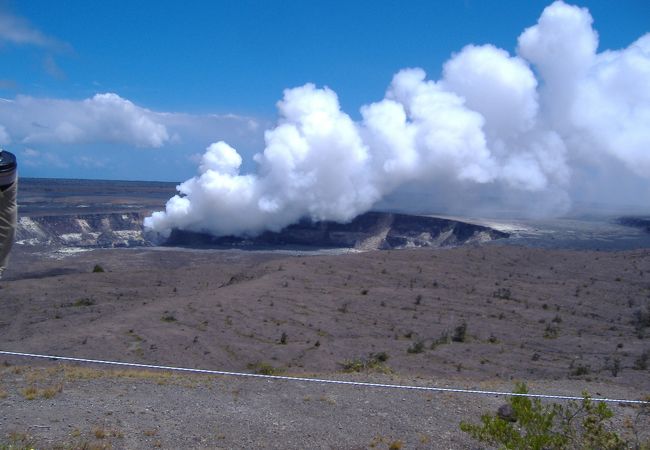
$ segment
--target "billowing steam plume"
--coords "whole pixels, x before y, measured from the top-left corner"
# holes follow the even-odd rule
[[[525,30],[519,37],[516,57],[492,45],[468,46],[445,63],[441,81],[428,80],[422,69],[404,69],[395,75],[383,100],[360,108],[362,119],[357,122],[341,111],[336,94],[328,88],[320,89],[311,84],[285,91],[279,104],[279,126],[265,133],[266,149],[254,157],[258,167],[256,174],[240,174],[241,156],[224,141],[210,145],[201,160],[198,176],[183,182],[178,189],[182,195],[168,200],[166,211],[154,213],[144,225],[165,235],[175,228],[210,232],[216,235],[241,234],[253,235],[267,229],[276,231],[306,216],[318,220],[349,221],[405,183],[440,181],[460,185],[494,186],[539,198],[540,193],[551,199],[553,212],[565,212],[570,205],[573,174],[577,167],[591,166],[596,173],[612,163],[646,183],[650,180],[650,34],[646,34],[624,50],[597,53],[598,40],[589,11],[557,1],[545,9],[537,24]]]

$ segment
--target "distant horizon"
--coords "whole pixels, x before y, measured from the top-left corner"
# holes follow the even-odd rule
[[[576,202],[571,210],[563,215],[552,217],[552,219],[561,219],[582,218],[592,215],[600,217],[616,217],[627,214],[637,217],[650,217],[650,207],[641,211],[637,205],[617,205],[614,209],[612,204],[600,204],[593,202]],[[410,212],[400,208],[398,199],[390,199],[386,202],[380,202],[368,211],[418,215],[429,215],[441,217],[452,217],[469,219],[473,218],[477,219],[481,218],[499,220],[532,220],[532,217],[517,216],[515,211],[504,211],[496,212],[492,215],[485,215],[438,210],[423,210]],[[150,180],[122,180],[44,177],[19,177],[19,184],[18,195],[21,197],[20,180],[28,182],[42,180],[93,182],[109,183],[113,182],[118,183],[160,184],[177,187],[181,182]]]
[[[58,177],[51,176],[49,177],[25,176],[19,176],[19,180],[53,180],[76,181],[89,181],[112,182],[123,182],[146,183],[154,183],[175,184],[179,184],[183,181],[152,180],[142,179],[120,179],[98,178],[80,178]]]

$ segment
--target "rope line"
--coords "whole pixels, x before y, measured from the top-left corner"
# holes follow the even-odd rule
[[[491,391],[471,389],[435,387],[362,382],[289,376],[273,375],[190,368],[136,363],[50,355],[5,351],[0,350],[0,354],[22,357],[76,362],[141,368],[216,375],[274,380],[295,381],[328,384],[367,387],[441,392],[480,395],[513,396],[546,399],[573,400],[584,400],[579,396],[520,393],[515,393],[500,391]],[[646,404],[650,405],[650,401],[606,398],[591,398],[592,401],[633,404]]]

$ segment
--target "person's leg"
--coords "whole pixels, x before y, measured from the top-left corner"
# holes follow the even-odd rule
[[[17,181],[3,191],[0,190],[0,279],[6,267],[10,251],[14,240],[17,216],[17,206],[16,201],[17,185]]]

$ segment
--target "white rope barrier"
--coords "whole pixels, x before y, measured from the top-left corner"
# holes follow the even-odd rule
[[[276,375],[271,375],[202,369],[198,369],[137,363],[71,357],[6,351],[0,350],[0,354],[11,356],[75,362],[108,365],[183,372],[228,376],[253,378],[274,380],[295,381],[315,383],[380,388],[428,391],[480,395],[513,396],[546,399],[571,400],[582,400],[584,397],[578,396],[520,393],[515,393],[500,391],[492,391],[469,389],[389,384],[338,380]],[[594,401],[631,404],[646,404],[650,405],[650,401],[604,398],[590,398]]]

